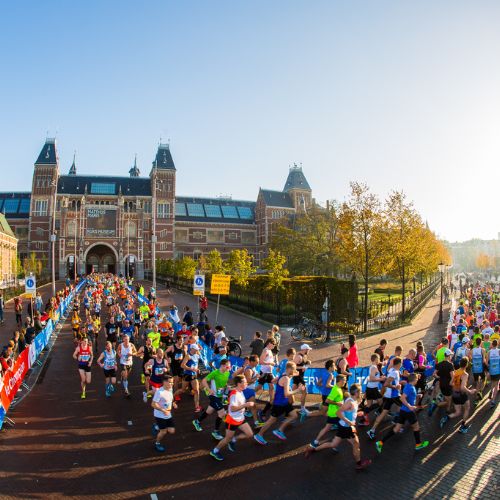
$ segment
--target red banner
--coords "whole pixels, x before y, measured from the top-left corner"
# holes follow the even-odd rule
[[[29,368],[29,350],[27,347],[19,356],[15,362],[13,370],[6,373],[3,379],[3,386],[0,392],[0,398],[5,411],[7,411],[19,388]]]

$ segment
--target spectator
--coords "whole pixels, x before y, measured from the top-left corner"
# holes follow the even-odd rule
[[[190,306],[185,306],[184,309],[184,314],[182,320],[182,321],[186,323],[189,328],[194,324],[194,321],[192,313],[189,307]]]
[[[204,331],[201,336],[201,338],[210,349],[213,349],[215,340],[215,337],[210,325],[207,322],[204,326]]]
[[[350,334],[352,335],[349,335],[349,351],[347,357],[347,361],[349,365],[350,368],[354,368],[358,366],[359,362],[358,347],[356,343],[356,337],[354,334]]]
[[[4,324],[4,311],[5,303],[4,299],[3,294],[0,290],[0,324]]]
[[[14,307],[16,322],[18,327],[21,328],[22,326],[22,314],[23,308],[22,301],[21,297],[16,297],[14,300]]]
[[[224,329],[224,326],[218,324],[215,328],[215,335],[214,342],[215,346],[219,346],[222,342],[222,339],[226,337]]]
[[[256,355],[260,358],[261,355],[264,348],[264,342],[262,339],[262,334],[260,331],[256,331],[254,335],[254,338],[250,345],[251,351],[250,355]]]
[[[375,349],[375,353],[379,355],[379,358],[383,365],[387,357],[385,354],[385,350],[387,346],[387,340],[385,339],[381,339],[379,343],[379,346]]]
[[[205,313],[208,308],[208,299],[204,295],[199,298],[199,304],[200,316]]]

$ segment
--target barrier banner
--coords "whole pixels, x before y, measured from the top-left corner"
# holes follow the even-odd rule
[[[83,280],[76,286],[74,290],[65,300],[60,303],[55,316],[58,320],[54,322],[53,320],[49,319],[44,329],[36,336],[31,344],[25,348],[23,352],[18,357],[15,363],[12,371],[8,371],[3,377],[3,386],[0,380],[0,428],[1,430],[5,415],[9,408],[27,372],[35,362],[38,356],[48,343],[55,325],[64,313],[75,295],[85,284],[87,280]]]
[[[0,393],[3,408],[6,413],[19,388],[23,380],[23,379],[29,368],[29,350],[25,349],[18,357],[14,365],[13,370],[6,373],[3,380],[3,387]]]

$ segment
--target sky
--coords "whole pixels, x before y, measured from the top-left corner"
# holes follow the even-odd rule
[[[148,176],[158,143],[169,141],[177,172],[177,194],[199,196],[231,195],[235,199],[256,200],[259,187],[282,190],[291,164],[301,164],[317,202],[346,199],[350,181],[364,181],[383,199],[392,189],[403,190],[439,237],[453,241],[497,238],[500,227],[494,208],[500,182],[500,2],[451,0],[287,1],[98,1],[72,2],[50,0],[3,2],[0,17],[0,103],[1,191],[30,190],[33,165],[46,137],[57,137],[61,172],[68,172],[75,151],[79,174],[127,175],[136,153],[141,174]]]

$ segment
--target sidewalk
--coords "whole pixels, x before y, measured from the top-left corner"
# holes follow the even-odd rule
[[[434,348],[446,331],[446,323],[438,325],[439,311],[439,299],[431,299],[414,320],[413,324],[363,338],[363,334],[356,335],[359,352],[360,366],[366,366],[370,364],[370,358],[382,339],[386,339],[388,343],[386,351],[389,355],[393,354],[395,346],[399,345],[403,346],[403,355],[407,353],[409,348],[414,347],[417,341],[422,340],[427,351]],[[340,355],[340,342],[313,346],[310,357],[314,366],[322,366],[326,360],[332,358],[337,359]],[[443,318],[447,320],[449,304],[445,304],[443,311]],[[284,355],[288,346],[282,341],[282,352]],[[290,345],[296,348],[300,345],[293,341]]]

